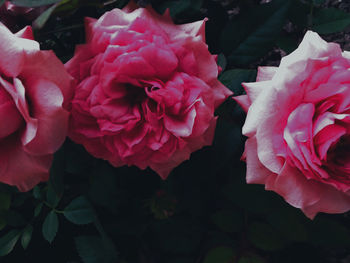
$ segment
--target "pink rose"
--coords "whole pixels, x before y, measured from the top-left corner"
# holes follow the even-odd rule
[[[0,130],[0,182],[17,186],[20,191],[27,191],[40,182],[48,179],[50,166],[52,161],[52,155],[60,146],[66,137],[69,113],[62,107],[67,105],[70,96],[72,79],[65,70],[63,65],[51,51],[40,51],[38,42],[33,41],[31,27],[26,27],[15,35],[10,32],[4,25],[0,23],[0,118],[2,122]]]
[[[86,18],[87,43],[77,47],[74,57],[66,65],[67,69],[79,82],[72,105],[69,137],[76,142],[84,145],[88,152],[97,157],[108,160],[113,166],[135,165],[142,169],[150,167],[165,179],[173,168],[190,157],[192,152],[212,143],[216,121],[213,110],[232,93],[217,80],[218,72],[216,57],[210,54],[205,43],[205,20],[183,25],[175,25],[167,12],[162,16],[150,9],[136,8],[130,5],[122,10],[116,9],[106,13],[98,20]]]
[[[243,134],[248,136],[245,149],[245,156],[247,164],[247,183],[265,184],[265,189],[274,191],[281,195],[290,204],[301,209],[311,220],[318,212],[333,213],[341,213],[350,210],[350,53],[342,51],[338,44],[325,42],[315,33],[308,31],[299,47],[292,53],[282,59],[279,67],[261,67],[258,71],[257,82],[243,84],[248,95],[235,98],[248,111],[247,116],[243,129]]]

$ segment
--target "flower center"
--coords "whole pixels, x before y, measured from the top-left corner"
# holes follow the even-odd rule
[[[126,84],[125,87],[127,91],[126,100],[132,105],[140,104],[146,100],[146,99],[150,99],[152,100],[151,96],[152,97],[151,93],[156,91],[160,89],[160,87],[159,86],[146,83],[144,83],[144,87],[137,86],[130,84]]]
[[[340,168],[344,168],[344,170],[348,171],[350,176],[350,135],[343,135],[336,144],[329,149],[327,157],[328,157],[328,162],[332,163]]]
[[[142,87],[136,86],[130,84],[126,84],[126,86],[125,86],[127,91],[126,100],[132,105],[140,104],[142,102],[147,98],[147,95],[145,91]]]

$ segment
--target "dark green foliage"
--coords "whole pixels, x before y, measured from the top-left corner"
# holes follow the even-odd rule
[[[12,0],[11,2],[16,5],[26,7],[35,7],[48,5],[60,2],[63,0]]]
[[[12,230],[0,238],[0,256],[4,256],[10,253],[14,248],[20,236],[20,231],[18,230]]]
[[[87,224],[93,222],[95,219],[95,217],[93,209],[88,201],[84,196],[80,196],[73,200],[64,210],[64,216],[71,222],[75,224]]]
[[[42,230],[43,236],[47,241],[51,243],[54,239],[57,233],[59,225],[59,222],[58,217],[55,211],[53,210],[47,214],[47,215],[43,223]]]
[[[268,51],[271,49],[285,22],[288,12],[290,0],[276,0],[269,4],[258,6],[250,10],[250,12],[245,14],[241,14],[237,19],[233,20],[227,24],[223,31],[220,39],[220,43],[223,51],[228,57],[230,64],[237,65],[247,65],[263,56]]]
[[[117,259],[117,255],[114,250],[109,249],[108,244],[106,245],[103,239],[99,237],[95,236],[80,236],[75,238],[75,243],[80,257],[84,263],[114,263]]]
[[[333,8],[326,8],[328,9],[323,9],[317,10],[313,18],[313,22],[312,29],[317,32],[321,34],[327,34],[340,32],[346,28],[350,25],[350,14],[346,12]]]
[[[192,154],[190,159],[174,169],[167,180],[162,180],[149,169],[143,170],[133,167],[113,167],[108,162],[93,158],[84,148],[68,139],[54,156],[49,182],[38,185],[30,192],[20,193],[13,187],[0,184],[0,250],[1,262],[35,262],[132,263],[277,263],[314,262],[323,263],[344,262],[350,254],[350,226],[349,215],[319,215],[312,221],[308,219],[297,209],[290,206],[277,194],[267,191],[260,185],[247,185],[245,181],[245,163],[240,161],[243,152],[245,139],[241,132],[246,113],[230,98],[215,111],[218,117],[215,137],[212,146],[204,148]],[[207,17],[206,28],[206,40],[210,51],[218,55],[218,63],[222,70],[218,79],[238,96],[245,93],[241,83],[255,81],[258,66],[270,65],[277,66],[282,56],[291,52],[298,46],[306,30],[312,29],[330,39],[338,39],[350,25],[349,3],[345,9],[333,1],[319,0],[275,0],[262,4],[257,0],[140,0],[134,2],[141,6],[150,5],[161,14],[167,9],[176,23],[192,22]],[[97,18],[107,11],[125,6],[129,0],[12,0],[14,4],[30,7],[52,5],[33,22],[35,37],[43,49],[52,49],[64,63],[71,58],[76,44],[84,43],[84,16]]]
[[[23,230],[21,238],[21,244],[23,248],[23,249],[27,249],[28,246],[31,240],[33,231],[33,227],[31,225],[27,225]]]

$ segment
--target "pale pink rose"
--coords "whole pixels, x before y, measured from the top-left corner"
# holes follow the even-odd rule
[[[218,70],[215,56],[211,55],[205,42],[205,20],[183,25],[175,25],[167,12],[161,16],[151,9],[137,8],[130,5],[122,10],[116,9],[106,13],[98,20],[86,18],[87,43],[77,47],[74,57],[66,65],[67,69],[79,82],[72,104],[71,118],[69,135],[73,141],[84,145],[88,152],[96,157],[106,159],[114,166],[135,165],[142,169],[149,167],[165,179],[173,168],[189,158],[192,152],[212,143],[217,117],[214,116],[214,110],[232,93],[217,80]]]
[[[0,130],[0,182],[16,186],[21,191],[27,191],[40,182],[48,179],[50,166],[52,161],[52,154],[58,149],[65,139],[68,127],[69,112],[62,107],[67,105],[72,92],[71,86],[72,80],[61,63],[52,51],[40,51],[38,42],[34,41],[31,28],[26,27],[15,35],[10,32],[4,25],[0,23],[0,119],[2,123]]]
[[[325,42],[315,33],[308,31],[299,47],[292,53],[282,59],[279,67],[260,67],[258,71],[257,82],[251,83],[242,83],[248,95],[235,98],[247,111],[247,118],[243,128],[243,134],[248,136],[245,149],[245,156],[247,164],[247,183],[264,184],[266,189],[274,191],[283,196],[286,201],[295,207],[300,208],[309,218],[313,218],[318,212],[333,213],[340,213],[350,210],[350,57],[348,52],[342,52],[338,44]]]

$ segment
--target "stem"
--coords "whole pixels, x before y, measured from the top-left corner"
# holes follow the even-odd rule
[[[63,214],[65,212],[63,210],[59,210],[51,206],[47,201],[43,201],[44,204],[48,207],[54,211],[59,214]]]

